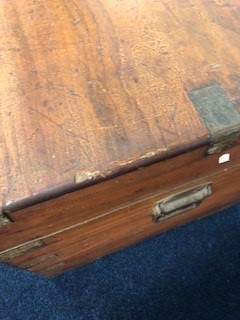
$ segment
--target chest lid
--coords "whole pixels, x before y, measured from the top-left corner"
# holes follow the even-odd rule
[[[210,145],[209,153],[216,152],[235,139],[239,131],[240,117],[238,112],[240,108],[240,44],[239,1],[218,1],[205,2],[198,0],[193,4],[189,1],[113,1],[106,0],[98,1],[69,1],[55,0],[47,3],[41,0],[34,2],[29,0],[15,1],[3,0],[0,12],[0,59],[1,63],[0,86],[0,167],[0,181],[1,203],[3,208],[12,210],[48,199],[138,168],[205,145]]]

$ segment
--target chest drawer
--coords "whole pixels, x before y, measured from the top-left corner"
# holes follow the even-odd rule
[[[24,252],[16,252],[16,256],[5,257],[5,262],[47,275],[54,275],[69,269],[77,265],[88,262],[99,257],[158,233],[202,217],[227,206],[240,200],[240,187],[238,183],[240,176],[240,165],[217,174],[210,175],[204,178],[196,180],[176,188],[171,191],[150,196],[123,207],[112,212],[107,213],[94,219],[74,225],[69,228],[58,233],[40,238],[41,245],[34,248],[36,241],[32,241],[34,247]],[[211,192],[203,197],[202,201],[194,208],[187,209],[182,211],[156,223],[153,218],[153,212],[157,203],[175,195],[181,195],[186,194],[186,190],[194,190],[200,186],[211,186]]]

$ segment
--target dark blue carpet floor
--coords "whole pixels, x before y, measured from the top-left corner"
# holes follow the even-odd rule
[[[234,320],[240,319],[240,204],[203,220],[197,221],[153,238],[81,267],[57,277],[49,279],[2,265],[0,267],[0,320],[25,320],[32,319],[53,320],[57,319],[66,320],[96,320],[152,320],[156,319],[167,320],[188,319],[192,320],[205,319],[225,320],[229,319]]]

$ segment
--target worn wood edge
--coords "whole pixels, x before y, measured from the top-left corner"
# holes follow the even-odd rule
[[[72,192],[86,188],[94,185],[99,184],[104,181],[119,177],[119,176],[136,171],[140,168],[147,167],[157,163],[182,154],[186,154],[206,146],[206,148],[211,141],[211,137],[210,132],[208,135],[204,136],[201,140],[197,141],[189,147],[189,145],[184,145],[178,146],[170,150],[166,150],[163,152],[152,151],[147,153],[138,159],[124,164],[118,167],[117,169],[107,170],[104,172],[93,172],[95,173],[86,172],[81,174],[86,177],[86,180],[76,183],[76,176],[82,173],[76,172],[76,173],[72,180],[41,191],[41,192],[33,194],[30,196],[22,199],[18,199],[2,203],[0,207],[4,215],[8,215],[9,213],[18,211],[30,207],[39,203],[45,202]]]

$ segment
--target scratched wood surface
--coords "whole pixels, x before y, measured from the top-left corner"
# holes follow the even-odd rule
[[[148,162],[194,148],[208,141],[208,130],[188,97],[188,92],[197,88],[216,83],[220,84],[238,109],[240,104],[240,5],[239,0],[124,0],[120,1],[114,0],[0,0],[0,187],[1,203],[5,205],[34,197],[37,203],[38,197],[63,193],[82,184],[95,181]]]

